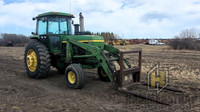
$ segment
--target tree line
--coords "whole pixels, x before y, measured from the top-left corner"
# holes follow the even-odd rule
[[[103,39],[106,41],[116,39],[121,39],[121,37],[119,35],[115,34],[112,32],[99,32],[101,33],[98,32],[96,33],[88,31],[84,31],[86,32],[83,34],[90,35],[99,35],[105,38]]]
[[[20,34],[15,34],[4,33],[0,34],[0,46],[23,46],[27,43],[29,42],[30,38],[27,36]],[[114,39],[119,39],[122,38],[118,35],[111,32],[104,32],[98,33],[100,32],[95,33],[88,31],[87,31],[83,34],[88,35],[99,35],[104,37],[105,41],[111,40]]]
[[[177,49],[179,50],[183,49],[190,50],[200,50],[200,30],[192,28],[191,29],[187,29],[182,31],[179,35],[175,36],[174,39],[172,39],[169,43],[169,47],[170,45],[173,49]]]
[[[4,34],[0,34],[0,46],[23,46],[27,43],[28,43],[30,38],[27,36],[20,34],[14,34],[2,33]]]

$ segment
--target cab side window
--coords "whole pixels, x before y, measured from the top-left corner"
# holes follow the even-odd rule
[[[43,21],[42,19],[39,19],[38,24],[38,33],[39,35],[46,34],[47,30],[47,21]]]

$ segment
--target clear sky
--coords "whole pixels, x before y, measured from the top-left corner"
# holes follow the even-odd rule
[[[0,33],[13,33],[29,35],[35,30],[35,21],[32,21],[32,17],[38,16],[37,14],[50,11],[69,12],[75,14],[75,23],[78,23],[78,16],[79,12],[82,12],[85,19],[85,29],[89,31],[96,32],[113,32],[124,38],[172,38],[183,30],[189,28],[195,28],[200,29],[200,0],[70,0],[51,0],[0,0]]]

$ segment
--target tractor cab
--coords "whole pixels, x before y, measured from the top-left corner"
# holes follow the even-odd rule
[[[46,12],[48,13],[43,13],[38,15],[37,17],[33,18],[33,20],[37,20],[36,23],[36,29],[35,33],[31,33],[34,35],[30,38],[36,38],[42,42],[43,43],[50,48],[50,52],[53,53],[58,52],[56,53],[61,53],[62,45],[62,40],[64,35],[65,37],[73,34],[72,31],[72,18],[74,18],[75,17],[71,14],[58,12]]]
[[[72,19],[70,19],[75,17],[71,14],[65,13],[53,12],[50,12],[46,13],[40,14],[35,18],[32,19],[35,20],[37,19],[36,34],[37,35],[50,35],[54,34],[54,35],[58,34],[61,35],[59,34],[68,35],[72,35]]]

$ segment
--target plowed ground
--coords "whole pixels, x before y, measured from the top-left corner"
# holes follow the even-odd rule
[[[24,47],[0,47],[0,111],[6,112],[15,111],[22,111],[26,112],[39,111],[43,112],[48,111],[59,111],[57,112],[66,111],[73,112],[82,111],[86,112],[107,111],[134,111],[138,112],[149,111],[165,111],[169,112],[176,111],[187,111],[185,112],[194,111],[200,111],[200,52],[183,50],[179,51],[172,50],[167,46],[159,46],[137,45],[129,45],[125,46],[117,46],[119,49],[124,51],[142,48],[143,52],[142,61],[142,80],[146,81],[148,71],[150,71],[152,67],[159,62],[160,65],[169,67],[169,86],[185,91],[184,93],[178,93],[166,91],[165,90],[158,93],[150,91],[144,86],[132,88],[139,93],[149,95],[153,97],[167,102],[171,104],[168,106],[125,94],[114,90],[113,85],[109,82],[103,82],[99,80],[96,69],[89,70],[85,70],[86,78],[85,85],[83,89],[76,90],[68,88],[65,81],[65,75],[59,74],[55,68],[51,68],[50,75],[48,78],[38,80],[29,78],[26,73],[23,59],[24,51]],[[127,58],[131,59],[134,55],[128,55]],[[137,61],[130,61],[133,64]]]

